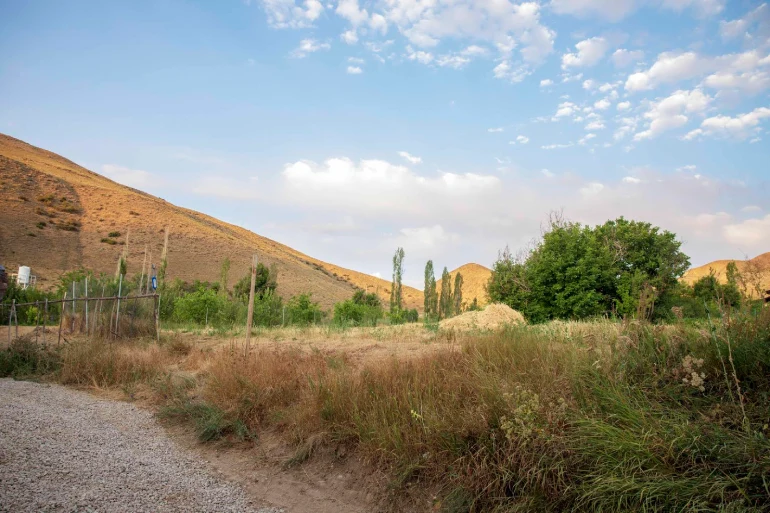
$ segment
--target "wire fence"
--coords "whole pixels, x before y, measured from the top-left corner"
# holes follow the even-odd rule
[[[8,311],[0,312],[0,317],[7,318],[7,338],[9,343],[15,338],[22,336],[34,337],[36,342],[52,342],[54,338],[58,344],[67,336],[78,335],[108,340],[113,339],[154,336],[158,340],[160,331],[159,305],[161,297],[157,294],[73,298],[67,299],[66,294],[62,300],[43,300],[32,302],[7,304],[2,306]],[[19,325],[29,327],[22,329],[20,334]]]

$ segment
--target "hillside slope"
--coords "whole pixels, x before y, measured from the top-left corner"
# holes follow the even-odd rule
[[[746,284],[747,292],[752,294],[758,285],[762,291],[770,290],[770,252],[759,255],[749,260],[719,260],[688,270],[681,279],[690,285],[704,276],[708,275],[713,271],[721,282],[726,282],[727,267],[730,262],[734,261]]]
[[[450,272],[451,282],[453,288],[456,274],[460,272],[463,278],[463,285],[462,290],[463,298],[463,302],[470,305],[475,297],[480,306],[487,305],[486,285],[491,275],[492,271],[484,266],[474,263],[468,263]],[[437,289],[440,294],[442,279],[437,279]]]
[[[387,306],[391,282],[314,259],[277,242],[195,211],[179,207],[144,192],[121,185],[55,154],[0,133],[0,262],[12,271],[20,265],[29,265],[42,287],[53,285],[61,273],[82,267],[99,272],[114,273],[128,233],[128,274],[140,273],[146,246],[152,263],[158,264],[163,244],[165,227],[169,228],[168,279],[219,281],[220,263],[226,258],[231,259],[230,286],[247,273],[252,252],[256,252],[260,261],[278,266],[278,293],[285,297],[309,291],[327,309],[336,302],[349,298],[357,287],[378,293]],[[422,309],[422,291],[404,286],[405,301],[408,307]],[[121,232],[114,245],[102,242],[111,232]]]

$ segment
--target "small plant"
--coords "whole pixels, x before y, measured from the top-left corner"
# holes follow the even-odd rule
[[[47,223],[42,221],[36,224],[36,227],[39,229],[44,229],[47,225]]]
[[[56,228],[60,230],[67,231],[77,232],[80,230],[81,224],[78,220],[66,220],[56,225]]]
[[[38,197],[38,201],[42,203],[53,203],[56,199],[54,195],[48,195],[44,196]]]
[[[32,237],[36,237],[36,234],[31,232],[27,232],[29,233],[26,233],[26,235]]]
[[[107,238],[103,238],[99,241],[102,243],[104,243],[110,245],[116,245],[117,243],[115,240]]]
[[[113,231],[108,233],[108,237],[112,238],[116,238],[121,236],[121,233],[117,231]]]
[[[28,202],[29,200],[26,196],[20,195],[18,197],[21,201]]]

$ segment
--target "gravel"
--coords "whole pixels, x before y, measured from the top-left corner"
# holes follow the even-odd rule
[[[0,379],[0,511],[17,512],[173,512],[240,512],[281,513],[278,509],[257,507],[238,486],[223,479],[211,467],[171,441],[150,413],[127,403],[99,399],[85,393],[54,385]]]

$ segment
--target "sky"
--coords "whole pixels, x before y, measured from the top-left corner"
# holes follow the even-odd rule
[[[490,267],[506,244],[514,253],[539,236],[550,211],[561,211],[568,220],[594,225],[619,216],[652,223],[678,235],[694,266],[721,258],[748,258],[770,250],[770,4],[743,0],[555,0],[534,3],[503,0],[254,0],[125,2],[36,0],[27,2],[0,1],[0,132],[55,152],[116,181],[244,227],[328,262],[389,278],[393,251],[405,248],[405,282],[420,287],[425,260],[452,269],[470,261]]]

